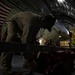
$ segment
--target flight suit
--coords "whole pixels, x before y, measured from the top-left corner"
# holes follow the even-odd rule
[[[15,42],[15,38],[17,37],[17,33],[21,35],[21,42],[25,44],[29,43],[34,44],[34,43],[36,39],[35,38],[37,34],[37,33],[42,26],[43,28],[44,23],[42,22],[40,18],[41,18],[41,15],[35,14],[29,11],[24,11],[26,12],[22,12],[18,13],[10,18],[8,22],[7,29],[8,27],[7,32],[8,35],[7,36],[6,42]],[[11,63],[13,55],[13,53],[8,53],[10,52],[6,53],[2,53],[1,58],[3,69],[11,69],[12,68]],[[26,58],[27,59],[32,59],[33,58],[31,53],[30,52],[28,56],[28,54],[23,56]]]
[[[17,36],[17,32],[21,37],[21,42],[25,44],[30,43],[31,44],[35,44],[36,40],[36,36],[38,32],[40,29],[41,28],[48,28],[46,29],[51,30],[52,25],[53,26],[56,19],[49,15],[45,16],[44,18],[40,15],[33,13],[29,11],[24,11],[26,12],[22,12],[18,13],[10,18],[8,22],[7,29],[8,27],[7,32],[7,37],[6,42],[15,42]],[[1,61],[2,63],[3,69],[8,69],[9,71],[12,67],[11,63],[13,55],[13,53],[8,53],[10,52],[6,53],[2,53],[1,57]],[[34,58],[32,53],[30,53],[26,54],[28,55],[24,54],[24,58],[27,59],[33,59]]]

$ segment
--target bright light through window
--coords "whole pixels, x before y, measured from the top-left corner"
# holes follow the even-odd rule
[[[67,33],[69,36],[69,31],[67,29]]]
[[[56,0],[60,3],[62,3],[66,0]]]

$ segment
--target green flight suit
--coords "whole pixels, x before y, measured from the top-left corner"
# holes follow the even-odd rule
[[[15,38],[17,35],[18,32],[21,36],[21,42],[26,44],[27,43],[32,43],[33,45],[35,39],[36,35],[39,30],[43,25],[43,23],[40,18],[41,18],[41,16],[37,14],[33,13],[29,11],[24,11],[26,12],[22,12],[15,14],[17,15],[14,15],[9,19],[7,27],[8,28],[7,31],[7,35],[8,33],[7,37],[6,42],[13,42]],[[11,63],[13,55],[13,53],[2,53],[1,59],[3,68],[6,69],[11,69],[12,68]],[[25,53],[24,56],[26,59],[32,59],[32,57],[33,59],[32,54],[29,53],[29,54],[26,55]]]

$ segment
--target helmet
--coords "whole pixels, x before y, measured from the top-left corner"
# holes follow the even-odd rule
[[[44,16],[40,19],[44,22],[45,25],[43,26],[49,30],[51,30],[51,29],[54,24],[56,20],[57,19],[53,16],[49,14]]]

